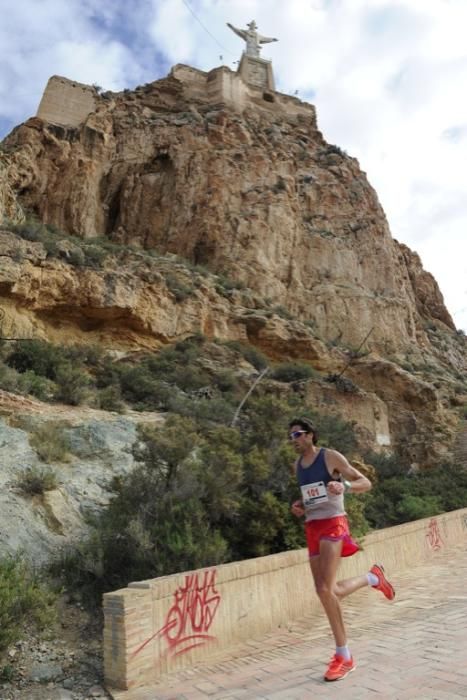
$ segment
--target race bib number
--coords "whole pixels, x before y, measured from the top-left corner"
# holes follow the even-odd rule
[[[302,495],[302,499],[305,510],[313,509],[315,507],[320,503],[328,500],[328,496],[326,487],[323,481],[320,481],[302,486],[301,489]]]

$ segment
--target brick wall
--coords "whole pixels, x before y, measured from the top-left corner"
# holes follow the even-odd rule
[[[126,689],[149,684],[167,673],[195,665],[198,660],[211,659],[237,642],[262,635],[320,607],[313,588],[306,550],[299,550],[130,584],[127,588],[106,594],[104,598],[104,660],[106,684],[111,687]],[[467,541],[467,508],[375,532],[367,536],[358,555],[341,561],[340,577],[344,578],[365,573],[373,563],[382,561],[389,573],[408,569],[414,564],[436,558],[437,554],[448,547]]]

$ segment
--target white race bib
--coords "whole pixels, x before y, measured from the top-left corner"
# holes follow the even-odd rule
[[[313,483],[301,486],[301,489],[303,505],[306,511],[310,510],[317,506],[320,502],[328,501],[328,496],[326,486],[323,481]]]

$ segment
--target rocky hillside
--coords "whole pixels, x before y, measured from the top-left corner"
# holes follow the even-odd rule
[[[99,344],[119,355],[157,349],[198,332],[210,341],[238,340],[260,349],[272,361],[303,360],[316,370],[316,377],[295,387],[307,404],[355,421],[362,449],[402,449],[411,462],[425,468],[452,450],[467,403],[467,341],[456,329],[434,278],[423,269],[418,255],[393,239],[377,196],[355,159],[324,141],[311,109],[308,116],[254,104],[241,113],[188,92],[187,86],[173,75],[130,92],[101,94],[96,109],[79,128],[60,127],[33,117],[15,129],[2,143],[1,214],[10,220],[0,233],[0,298],[3,338],[41,338],[59,344]],[[20,221],[24,209],[49,226],[45,238],[24,225],[16,230],[11,221]],[[6,440],[28,460],[30,456],[19,426],[4,428]],[[108,423],[96,431],[104,436],[111,427]],[[132,430],[129,418],[124,433]]]
[[[80,129],[61,128],[33,118],[13,131],[3,145],[11,154],[9,179],[23,206],[66,233],[83,237],[106,236],[112,241],[182,256],[191,262],[225,274],[311,324],[324,339],[355,345],[372,329],[372,345],[387,353],[404,350],[408,345],[429,346],[423,322],[435,320],[455,330],[434,279],[422,269],[418,257],[392,239],[383,210],[357,161],[324,141],[311,111],[309,117],[253,107],[241,113],[185,97],[185,85],[172,76],[125,94],[106,94]]]

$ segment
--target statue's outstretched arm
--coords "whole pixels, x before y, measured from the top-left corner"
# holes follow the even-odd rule
[[[276,38],[267,37],[259,35],[258,36],[258,40],[260,44],[267,43],[276,42],[279,40]]]
[[[226,23],[229,28],[235,33],[243,39],[246,40],[246,31],[244,30],[239,29],[235,27],[231,24],[230,23]]]

